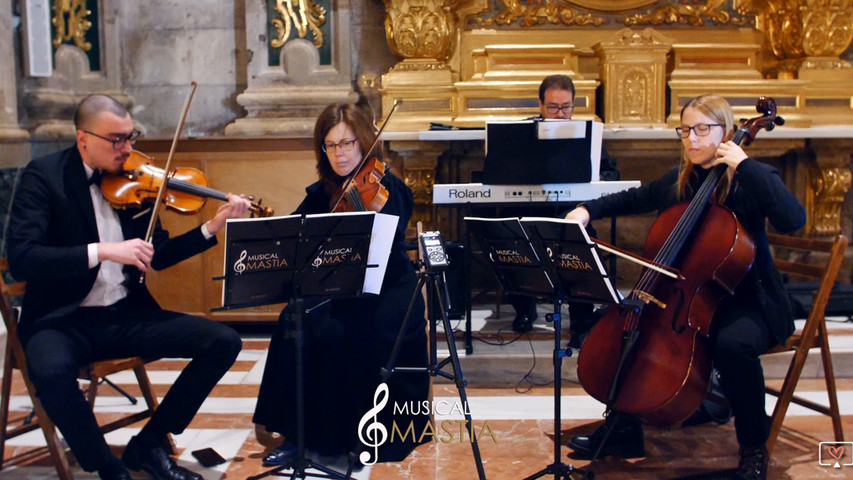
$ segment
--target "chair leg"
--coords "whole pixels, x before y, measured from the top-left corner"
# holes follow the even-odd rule
[[[59,479],[64,480],[73,480],[73,476],[63,444],[59,437],[55,424],[51,421],[37,397],[34,387],[27,376],[26,372],[22,370],[23,379],[31,398],[38,422],[44,434],[48,450],[53,461]]]
[[[809,351],[808,344],[802,343],[795,351],[790,365],[778,397],[772,416],[772,421],[769,435],[766,445],[769,454],[772,454],[776,441],[792,399],[806,360]]]
[[[10,397],[11,397],[12,370],[11,359],[9,348],[6,348],[4,365],[3,370],[2,383],[0,383],[0,428],[3,428],[0,431],[0,469],[2,469],[5,457],[5,443],[9,420]]]
[[[828,398],[829,408],[829,414],[832,420],[836,442],[844,442],[843,430],[838,402],[836,383],[825,323],[821,322],[818,327],[818,334],[820,341],[820,349]]]

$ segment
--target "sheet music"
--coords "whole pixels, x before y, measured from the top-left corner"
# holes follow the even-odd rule
[[[366,293],[374,293],[379,295],[389,260],[392,245],[399,218],[398,216],[379,213],[375,213],[375,217],[371,236],[368,260],[368,268],[366,272],[363,291]],[[370,268],[375,264],[377,268]]]

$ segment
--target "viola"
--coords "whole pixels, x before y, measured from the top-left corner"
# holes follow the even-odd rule
[[[167,177],[166,189],[162,200],[166,207],[183,214],[194,214],[201,210],[208,197],[227,202],[227,195],[209,187],[209,180],[201,170],[189,167],[178,167],[168,175],[164,175],[164,170],[153,165],[153,158],[134,150],[130,154],[121,171],[116,173],[105,173],[101,183],[101,188],[104,198],[115,208],[141,207],[144,203],[154,202],[163,183],[163,179]],[[250,196],[252,214],[262,217],[272,216],[274,212],[272,208],[260,206],[261,201],[255,203]]]
[[[362,164],[361,168],[352,176],[350,181],[332,207],[332,212],[372,211],[377,212],[381,211],[388,199],[388,190],[380,183],[386,171],[386,164],[377,158],[373,158]]]
[[[673,278],[646,267],[623,304],[611,307],[586,338],[578,360],[578,377],[585,391],[611,409],[632,414],[648,425],[666,427],[679,423],[696,411],[707,393],[711,374],[711,356],[708,337],[715,308],[726,295],[732,293],[751,266],[755,255],[754,241],[743,228],[731,210],[710,200],[725,172],[727,165],[719,165],[711,171],[691,201],[677,204],[663,212],[654,222],[646,240],[643,257],[653,259],[654,264],[675,269],[680,273]],[[761,97],[756,107],[761,116],[744,122],[732,140],[749,145],[759,129],[770,130],[784,121],[776,115],[776,105],[772,99]]]

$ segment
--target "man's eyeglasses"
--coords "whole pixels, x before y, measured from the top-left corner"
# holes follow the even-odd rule
[[[352,150],[357,142],[356,137],[351,139],[344,139],[337,143],[328,142],[324,143],[322,148],[324,152],[328,152],[336,148],[346,152]]]
[[[136,142],[141,132],[138,130],[134,129],[131,133],[126,136],[116,136],[112,138],[100,135],[93,132],[86,130],[82,130],[86,133],[106,141],[112,143],[113,149],[118,151],[122,150],[127,142],[130,142],[130,145],[134,145]]]
[[[567,114],[572,112],[575,106],[573,105],[546,105],[546,109],[549,114],[557,114],[558,112],[562,112]]]
[[[694,126],[681,126],[675,128],[676,133],[682,138],[688,138],[691,130],[698,136],[707,136],[710,132],[712,127],[717,126],[721,127],[725,127],[725,124],[698,124]]]

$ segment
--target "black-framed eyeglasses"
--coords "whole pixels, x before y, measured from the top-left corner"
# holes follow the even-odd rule
[[[558,112],[562,112],[567,114],[573,111],[575,107],[574,105],[546,105],[546,109],[549,114],[557,114]]]
[[[343,139],[337,143],[328,142],[324,143],[322,148],[325,153],[327,153],[335,148],[339,148],[343,151],[347,152],[352,150],[357,142],[357,138],[353,138],[351,139]]]
[[[726,125],[722,124],[716,123],[714,124],[698,124],[694,126],[680,126],[675,128],[676,133],[682,138],[688,138],[691,130],[698,136],[707,136],[710,132],[712,127],[716,126],[723,127]]]
[[[112,143],[113,149],[117,151],[122,150],[127,142],[130,142],[130,145],[134,145],[141,133],[139,130],[134,129],[131,133],[126,136],[116,136],[112,138],[100,135],[93,132],[86,130],[82,130],[86,133],[106,141]]]

